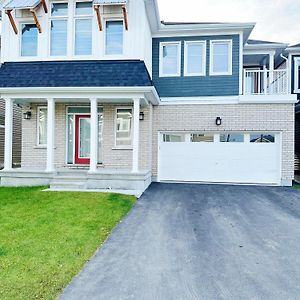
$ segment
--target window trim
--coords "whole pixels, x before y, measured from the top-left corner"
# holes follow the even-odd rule
[[[48,51],[49,57],[57,59],[61,58],[65,58],[69,55],[70,51],[69,38],[70,33],[69,32],[70,24],[69,26],[70,20],[70,11],[71,13],[69,2],[68,0],[61,1],[55,0],[53,1],[49,1],[49,7],[48,26]],[[65,20],[67,24],[67,28],[66,47],[66,53],[63,55],[51,55],[51,46],[52,42],[51,33],[51,21],[53,20]],[[68,7],[68,11],[66,15],[64,16],[52,16],[51,13],[51,8],[52,4],[56,4],[57,3],[67,3]],[[72,23],[76,23],[73,20],[72,21]],[[75,40],[74,43],[75,45]]]
[[[206,58],[207,44],[206,40],[198,40],[196,41],[184,41],[184,76],[206,76]],[[188,70],[188,48],[189,44],[199,44],[203,45],[202,56],[202,71],[198,73],[189,73]]]
[[[24,20],[24,21],[19,22],[19,31],[21,34],[19,36],[19,57],[24,58],[31,58],[38,57],[39,55],[39,34],[37,30],[37,50],[36,55],[28,56],[22,56],[22,25],[27,25],[25,24],[32,25],[36,25],[32,20],[28,21]]]
[[[300,85],[298,85],[299,83],[299,77],[300,61],[300,57],[294,57],[294,93],[300,93]]]
[[[36,131],[37,135],[36,140],[36,147],[40,147],[42,148],[47,147],[47,141],[46,144],[40,144],[39,134],[40,132],[39,128],[40,112],[41,109],[46,109],[46,114],[48,114],[48,107],[46,106],[37,106],[37,112],[36,127]],[[46,123],[47,125],[47,122]]]
[[[159,55],[159,77],[180,77],[181,75],[181,54],[182,42],[180,41],[171,41],[169,42],[160,42]],[[178,54],[177,61],[177,72],[173,74],[164,74],[163,71],[163,47],[167,45],[177,45],[178,49],[177,56]]]
[[[133,117],[134,110],[132,106],[119,106],[115,107],[114,133],[114,145],[113,149],[122,150],[132,150],[133,148],[133,125],[134,127],[133,120],[134,122]],[[132,113],[131,128],[130,136],[131,140],[131,144],[129,145],[123,146],[117,145],[117,114],[119,109],[131,109]]]
[[[125,55],[125,36],[126,32],[124,27],[124,20],[121,18],[115,17],[117,18],[104,18],[103,39],[103,54],[105,57],[109,57],[113,58],[122,57]],[[111,21],[122,21],[123,25],[122,27],[123,29],[123,38],[122,49],[122,53],[120,54],[107,54],[106,51],[106,35],[107,33],[106,28],[107,28],[106,23]]]
[[[72,53],[76,58],[79,57],[88,57],[92,55],[93,55],[93,29],[94,25],[93,18],[93,1],[87,0],[76,0],[78,1],[74,1],[73,8],[73,17],[72,26],[73,34],[72,32],[73,53]],[[91,50],[90,54],[76,54],[76,21],[78,20],[91,20]],[[92,8],[91,6],[92,11],[91,14],[81,15],[76,15],[76,4],[82,2],[91,2],[92,4]]]
[[[232,39],[225,39],[223,40],[210,40],[210,62],[209,75],[212,76],[217,76],[232,75],[232,71],[233,55],[233,43]],[[213,69],[214,58],[213,55],[213,50],[214,44],[218,44],[216,43],[227,43],[229,44],[229,48],[228,63],[229,68],[228,72],[214,72]]]

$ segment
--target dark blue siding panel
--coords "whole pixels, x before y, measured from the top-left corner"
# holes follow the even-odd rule
[[[153,39],[153,82],[161,98],[162,97],[182,97],[205,96],[224,96],[239,95],[239,35],[223,35],[221,36],[211,36],[189,37],[156,38]],[[232,76],[209,76],[210,44],[210,40],[221,40],[224,39],[233,39],[233,61]],[[207,40],[206,75],[205,77],[184,77],[184,41]],[[181,77],[159,77],[159,56],[160,42],[166,42],[169,41],[182,41],[181,50]]]

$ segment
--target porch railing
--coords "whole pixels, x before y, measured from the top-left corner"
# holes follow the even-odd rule
[[[288,94],[288,71],[285,69],[281,69],[272,71],[266,70],[250,70],[244,69],[244,95],[261,95]]]

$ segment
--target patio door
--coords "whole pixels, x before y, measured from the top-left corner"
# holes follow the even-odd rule
[[[76,115],[75,124],[75,164],[89,164],[90,162],[90,115]]]

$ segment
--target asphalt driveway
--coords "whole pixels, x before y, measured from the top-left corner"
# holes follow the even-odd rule
[[[65,300],[102,299],[108,300],[123,299],[153,300],[196,299],[300,299],[300,192],[291,188],[240,186],[170,184],[152,184],[126,218],[115,230],[104,245],[65,290],[60,298]]]

